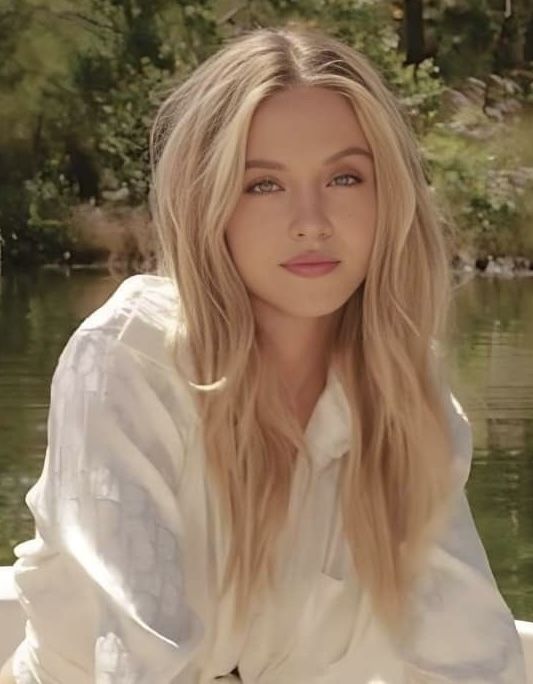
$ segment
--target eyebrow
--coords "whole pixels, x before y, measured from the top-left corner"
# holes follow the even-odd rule
[[[330,156],[323,161],[324,165],[332,163],[343,157],[353,155],[358,155],[365,156],[372,160],[374,155],[368,150],[358,146],[350,146]],[[245,170],[252,168],[266,168],[280,170],[286,169],[286,167],[281,163],[269,160],[258,159],[247,160],[245,164]]]

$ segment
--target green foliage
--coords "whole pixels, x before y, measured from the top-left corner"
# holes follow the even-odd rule
[[[95,97],[97,108],[97,120],[96,124],[97,146],[101,167],[111,170],[121,186],[128,189],[130,203],[138,204],[147,198],[149,177],[148,132],[153,113],[158,102],[157,91],[164,83],[167,75],[144,58],[140,71],[134,71],[131,66],[126,66],[123,80],[109,91],[107,95],[99,94]]]
[[[510,155],[505,169],[501,164],[505,154],[494,154],[492,148],[486,141],[475,141],[451,132],[443,126],[436,126],[423,140],[423,153],[433,186],[450,209],[458,236],[454,247],[459,248],[475,245],[479,254],[491,254],[496,255],[526,253],[533,257],[533,244],[527,230],[525,217],[532,214],[527,202],[527,195],[520,186],[512,183],[513,175],[519,167],[519,159]]]
[[[491,8],[488,0],[462,0],[462,2],[442,2],[432,13],[435,38],[438,45],[440,67],[446,79],[452,82],[471,76],[479,77],[491,71],[494,58],[494,50],[503,17],[504,3],[496,10]]]
[[[24,242],[32,251],[26,255],[28,260],[42,262],[48,259],[61,259],[65,251],[72,250],[73,238],[69,221],[70,213],[70,208],[76,199],[72,188],[64,175],[60,170],[60,162],[56,159],[51,159],[34,177],[25,183],[28,199],[28,216],[25,228],[27,232]]]
[[[412,67],[405,68],[400,71],[395,82],[399,98],[409,117],[412,126],[417,135],[423,136],[430,130],[438,119],[442,94],[445,85],[440,77],[439,68],[432,59],[428,58],[419,65],[416,74],[416,81],[411,77]]]
[[[370,59],[399,100],[413,128],[423,144],[440,194],[448,199],[464,236],[488,242],[500,239],[502,223],[510,236],[514,220],[523,209],[523,202],[493,195],[484,163],[459,144],[457,134],[446,135],[446,145],[456,146],[458,156],[451,158],[431,146],[439,135],[440,104],[445,84],[471,65],[457,62],[455,55],[459,39],[464,55],[483,53],[477,63],[490,64],[490,45],[484,53],[484,42],[494,35],[500,17],[491,0],[464,0],[440,3],[429,0],[425,12],[429,40],[438,38],[440,48],[415,67],[404,65],[400,2],[376,3],[371,0],[271,0],[241,4],[211,0],[190,1],[158,0],[35,0],[0,0],[0,35],[9,39],[0,50],[0,105],[19,139],[27,139],[30,175],[20,169],[5,180],[4,188],[21,187],[20,177],[28,179],[15,201],[0,190],[0,224],[6,256],[36,255],[53,260],[70,247],[69,208],[79,201],[103,202],[111,190],[123,202],[136,205],[146,202],[149,180],[148,133],[153,116],[167,86],[186,77],[199,64],[219,48],[224,39],[244,28],[295,23],[315,25],[359,50]],[[18,95],[6,97],[7,88],[17,83]],[[0,139],[0,148],[10,149],[12,141]]]

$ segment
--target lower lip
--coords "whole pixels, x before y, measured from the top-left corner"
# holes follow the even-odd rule
[[[339,262],[323,262],[325,263],[295,264],[283,265],[284,268],[294,274],[305,277],[315,277],[327,274],[334,270],[338,265]]]

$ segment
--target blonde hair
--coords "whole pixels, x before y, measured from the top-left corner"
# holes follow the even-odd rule
[[[445,244],[412,132],[396,100],[363,54],[314,28],[288,25],[250,30],[230,40],[169,93],[159,109],[151,133],[153,211],[161,249],[159,273],[173,279],[180,296],[182,315],[170,338],[178,367],[179,348],[186,343],[191,355],[200,412],[209,471],[220,497],[220,514],[231,539],[221,593],[235,581],[235,619],[242,622],[253,597],[273,584],[277,543],[286,518],[296,458],[309,458],[301,429],[288,407],[277,377],[268,371],[259,350],[249,296],[226,247],[225,228],[242,191],[247,135],[256,106],[275,91],[300,86],[317,86],[338,92],[352,104],[374,155],[377,199],[376,235],[365,280],[344,305],[328,356],[335,365],[351,410],[352,441],[342,461],[338,485],[343,524],[358,579],[369,592],[376,614],[386,628],[399,633],[406,617],[410,590],[446,508],[452,485],[452,438],[441,391],[443,372],[435,350],[445,331],[450,294],[450,278]]]

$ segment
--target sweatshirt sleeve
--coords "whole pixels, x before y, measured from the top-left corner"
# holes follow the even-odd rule
[[[408,684],[526,684],[525,665],[521,642],[512,614],[499,591],[471,512],[465,489],[471,467],[473,440],[471,424],[453,393],[447,387],[446,406],[451,423],[456,461],[457,489],[448,521],[431,554],[428,570],[423,575],[415,591],[414,634],[407,657]]]
[[[176,493],[188,432],[181,418],[178,394],[170,404],[157,368],[105,330],[79,330],[73,334],[62,353],[52,379],[47,448],[41,476],[25,497],[35,521],[35,537],[15,546],[14,578],[18,597],[26,616],[25,639],[15,652],[14,667],[17,684],[45,683],[170,684],[186,668],[203,636],[203,625],[186,601],[182,568],[181,519]]]

